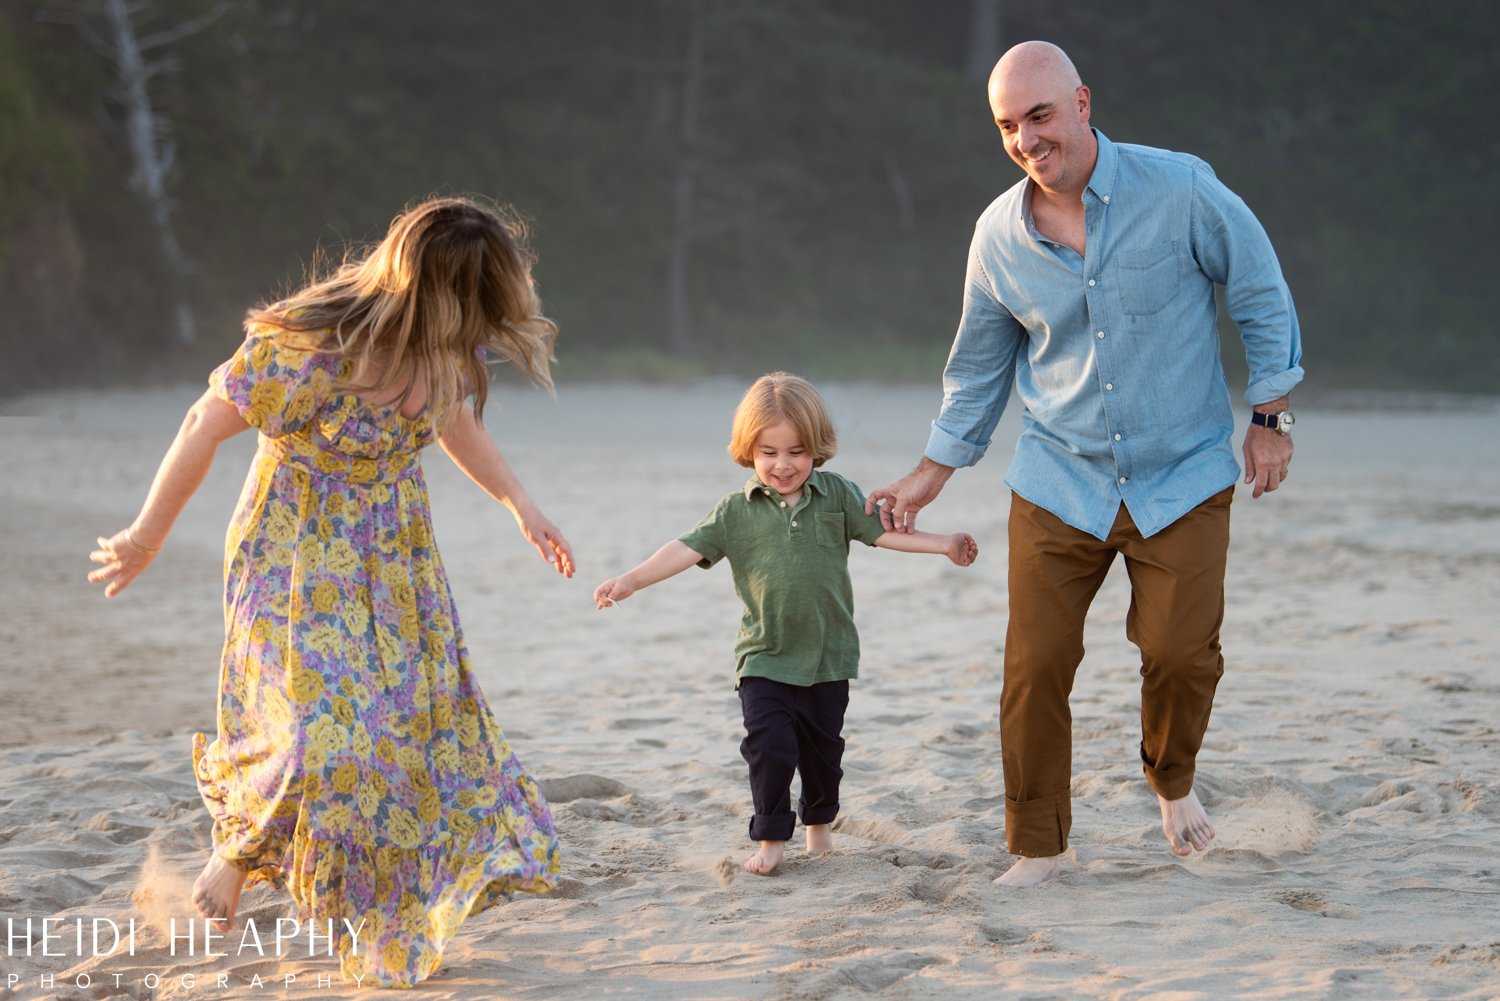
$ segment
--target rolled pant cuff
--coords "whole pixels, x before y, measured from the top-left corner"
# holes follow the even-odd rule
[[[1071,825],[1071,807],[1070,792],[1063,792],[1026,801],[1018,801],[1006,796],[1005,817],[1007,848],[1012,854],[1029,857],[1049,857],[1062,854],[1067,848],[1067,838]]]
[[[1143,762],[1143,771],[1149,785],[1161,797],[1170,801],[1186,797],[1193,789],[1195,778],[1195,766],[1177,766],[1165,770],[1157,769]]]
[[[753,815],[749,824],[749,837],[756,841],[789,841],[795,828],[796,817],[794,813],[774,815]]]
[[[803,808],[801,812],[801,820],[804,825],[814,825],[831,824],[838,814],[839,806],[835,804],[830,806],[822,805],[817,807]]]

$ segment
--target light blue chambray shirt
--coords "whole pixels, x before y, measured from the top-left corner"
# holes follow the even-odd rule
[[[1005,192],[979,217],[969,257],[963,314],[944,374],[944,402],[924,454],[953,468],[971,465],[983,457],[1014,384],[1024,408],[1023,429],[1005,481],[1015,492],[1084,532],[1106,539],[1123,501],[1142,535],[1151,536],[1238,479],[1239,468],[1231,442],[1234,420],[1220,358],[1214,287],[1224,285],[1228,313],[1237,323],[1249,366],[1248,403],[1270,402],[1289,392],[1303,377],[1299,328],[1293,304],[1267,234],[1241,199],[1223,185],[1205,162],[1187,154],[1112,142],[1096,130],[1098,158],[1085,193],[1086,256],[1040,236],[1031,219],[1029,177]]]

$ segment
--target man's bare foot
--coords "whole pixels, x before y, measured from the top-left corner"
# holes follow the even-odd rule
[[[742,867],[748,872],[760,875],[768,875],[776,869],[783,857],[785,846],[785,841],[761,841],[759,850],[742,863]]]
[[[826,824],[806,825],[806,848],[809,853],[815,855],[824,855],[832,852],[833,848],[830,825]]]
[[[1191,791],[1185,797],[1170,801],[1158,795],[1162,821],[1162,827],[1172,851],[1179,856],[1189,856],[1195,850],[1204,851],[1215,838],[1215,831],[1195,792]]]
[[[199,914],[221,930],[226,930],[232,925],[246,873],[218,855],[214,853],[195,882],[193,889],[193,901]]]
[[[1061,855],[1046,857],[1020,857],[1005,873],[993,880],[995,884],[1008,887],[1029,887],[1058,877],[1061,873]]]

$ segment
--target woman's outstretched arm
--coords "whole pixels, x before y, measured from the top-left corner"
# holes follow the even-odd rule
[[[219,443],[250,428],[233,405],[208,391],[190,408],[172,444],[159,467],[141,511],[129,527],[108,538],[97,538],[99,548],[90,554],[90,560],[101,565],[87,576],[90,582],[106,582],[105,596],[114,597],[146,569],[163,545],[174,522],[209,471]]]
[[[509,466],[495,441],[478,421],[470,404],[465,403],[446,422],[439,440],[444,450],[460,469],[483,490],[511,511],[522,534],[557,571],[568,577],[574,575],[574,561],[571,547],[559,529],[541,513]]]

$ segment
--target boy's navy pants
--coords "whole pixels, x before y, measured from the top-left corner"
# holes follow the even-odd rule
[[[746,735],[740,747],[748,766],[754,812],[748,828],[751,840],[782,841],[791,839],[797,815],[791,811],[790,789],[794,771],[801,774],[801,793],[797,811],[805,825],[828,824],[838,815],[842,755],[845,743],[840,734],[849,697],[849,682],[845,680],[799,686],[759,677],[740,678],[739,689]]]

